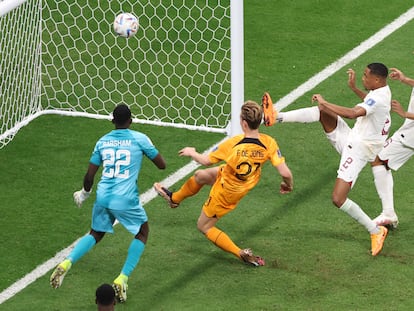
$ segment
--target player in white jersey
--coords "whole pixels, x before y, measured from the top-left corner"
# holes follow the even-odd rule
[[[96,199],[92,211],[92,223],[90,232],[80,239],[66,259],[57,266],[50,278],[50,283],[53,288],[60,287],[66,274],[72,265],[92,249],[104,236],[106,232],[113,233],[113,224],[117,219],[134,237],[129,246],[128,253],[120,274],[113,282],[113,286],[118,302],[124,302],[127,298],[126,294],[128,278],[137,265],[144,250],[149,232],[148,219],[145,211],[139,199],[139,193],[137,183],[142,162],[144,156],[148,157],[159,169],[165,169],[166,165],[164,159],[146,134],[128,129],[132,121],[130,109],[125,104],[120,104],[113,110],[113,122],[116,128],[98,140],[91,156],[88,169],[84,177],[82,189],[74,193],[74,200],[78,207],[89,197],[96,173],[102,165],[102,175],[97,187]]]
[[[389,225],[395,229],[398,224],[398,217],[394,210],[393,189],[393,179],[391,169],[396,171],[412,157],[414,153],[414,79],[407,77],[398,68],[390,68],[390,78],[396,80],[413,87],[407,111],[404,110],[399,102],[395,100],[392,101],[392,110],[405,119],[403,125],[394,133],[392,137],[387,140],[383,148],[379,153],[374,163],[374,167],[378,172],[378,184],[381,188],[377,189],[382,201],[382,213],[373,220],[378,224],[383,225]]]
[[[358,97],[364,101],[351,108],[340,106],[328,102],[319,94],[313,95],[312,100],[318,103],[318,106],[294,110],[286,112],[277,112],[274,108],[268,93],[264,94],[262,102],[265,114],[264,122],[268,127],[276,122],[300,122],[304,123],[315,122],[320,122],[330,142],[341,155],[341,159],[337,173],[337,177],[332,195],[333,204],[341,209],[365,227],[371,236],[371,253],[375,257],[382,249],[388,230],[385,226],[379,226],[362,210],[358,204],[347,197],[355,183],[360,172],[368,162],[373,162],[385,142],[390,124],[390,116],[391,92],[387,82],[388,70],[386,66],[380,63],[372,63],[365,68],[362,80],[367,93],[355,87],[355,73],[353,69],[348,69],[348,84]],[[356,119],[354,127],[350,128],[343,118]]]

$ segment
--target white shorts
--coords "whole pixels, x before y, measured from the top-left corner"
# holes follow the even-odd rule
[[[385,142],[383,149],[379,152],[378,156],[382,161],[386,162],[389,168],[396,171],[411,158],[414,154],[414,149],[403,144],[399,133],[395,134]]]
[[[341,156],[339,167],[337,173],[337,178],[343,179],[345,181],[351,183],[351,186],[354,186],[361,170],[364,168],[368,161],[365,159],[361,159],[361,157],[357,155],[358,153],[356,148],[348,144],[348,137],[350,133],[351,129],[348,125],[342,118],[338,117],[338,121],[336,129],[330,133],[326,133],[327,138]]]
[[[339,166],[337,173],[337,178],[343,179],[345,181],[351,183],[352,187],[355,184],[360,172],[364,168],[368,161],[357,156],[356,157],[355,150],[350,146],[346,146],[342,151],[341,158]]]
[[[342,154],[342,151],[346,145],[351,129],[345,121],[340,117],[338,117],[337,122],[337,126],[335,130],[330,133],[326,133],[326,136],[330,142],[339,154]]]

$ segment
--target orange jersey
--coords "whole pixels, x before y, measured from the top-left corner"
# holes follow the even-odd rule
[[[246,138],[243,133],[228,139],[220,144],[216,149],[209,154],[209,158],[212,163],[217,163],[224,160],[227,163],[221,166],[220,183],[226,186],[226,191],[232,193],[245,194],[257,184],[260,179],[261,173],[261,169],[264,163],[269,160],[275,167],[286,161],[281,153],[277,143],[271,136],[264,134],[259,134],[259,139],[251,138]]]

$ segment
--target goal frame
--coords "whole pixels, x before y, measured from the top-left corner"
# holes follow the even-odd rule
[[[238,134],[242,132],[239,120],[240,112],[240,108],[244,100],[244,55],[243,0],[230,0],[230,93],[231,97],[230,120],[225,128],[206,128],[183,124],[173,124],[166,122],[137,119],[133,119],[133,123],[152,124],[162,126],[171,126],[196,130],[202,130],[221,133],[231,136]],[[94,114],[85,112],[43,108],[38,98],[37,111],[31,111],[22,117],[4,131],[0,132],[0,148],[4,147],[9,142],[10,142],[20,129],[28,124],[33,120],[43,115],[53,114],[85,117],[99,119],[110,119],[111,115]],[[23,7],[27,0],[4,0],[0,2],[0,18],[18,7]],[[40,77],[36,83],[42,83]],[[32,89],[39,89],[38,85]],[[39,67],[39,75],[41,75],[41,70]],[[0,88],[0,95],[2,95],[2,91]],[[36,94],[36,96],[41,96],[41,94]]]

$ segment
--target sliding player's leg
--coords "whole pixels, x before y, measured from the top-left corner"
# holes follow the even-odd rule
[[[192,176],[182,185],[178,191],[173,192],[159,183],[155,183],[154,186],[155,191],[167,201],[171,208],[176,208],[182,201],[188,197],[193,196],[199,192],[204,185],[213,185],[217,177],[219,167],[213,167],[195,171],[194,176]]]
[[[241,260],[253,266],[263,266],[266,262],[259,256],[255,256],[251,249],[242,249],[236,245],[230,237],[223,231],[216,227],[216,224],[220,218],[232,211],[236,206],[238,200],[235,200],[236,203],[223,207],[221,201],[217,199],[217,197],[210,195],[204,204],[197,222],[197,229],[204,234],[206,238],[216,245],[216,246],[225,251],[232,254]],[[222,193],[217,196],[224,195],[226,195]],[[214,192],[214,185],[213,188],[211,192]]]

